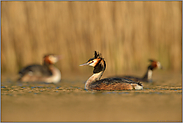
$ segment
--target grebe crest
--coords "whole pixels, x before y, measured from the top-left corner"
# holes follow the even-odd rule
[[[86,65],[94,67],[93,74],[86,82],[85,85],[85,89],[94,90],[126,90],[139,89],[143,89],[143,87],[141,83],[132,81],[132,80],[125,79],[119,78],[110,78],[100,79],[103,74],[104,70],[105,72],[106,64],[104,58],[102,58],[101,54],[100,54],[95,51],[94,56],[95,57],[90,59],[85,63],[80,65],[80,66],[84,66]]]

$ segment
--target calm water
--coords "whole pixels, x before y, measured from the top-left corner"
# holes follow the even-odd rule
[[[71,78],[73,79],[62,79],[61,83],[56,84],[34,83],[23,83],[13,82],[10,80],[4,80],[1,87],[2,105],[2,121],[58,121],[122,121],[166,121],[182,121],[182,114],[181,116],[182,108],[182,89],[181,74],[175,73],[165,73],[160,76],[155,75],[154,79],[154,83],[148,84],[144,83],[144,90],[122,91],[88,91],[84,90],[84,82],[87,78],[85,77],[77,79]]]

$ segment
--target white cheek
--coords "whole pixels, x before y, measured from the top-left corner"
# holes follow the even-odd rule
[[[58,60],[59,59],[55,58],[52,60],[56,63]]]
[[[50,57],[50,61],[54,63],[55,63],[59,60],[58,59],[54,57]]]
[[[92,62],[94,63],[89,64],[89,66],[93,66],[94,67],[96,65],[97,61]]]
[[[89,64],[89,66],[94,66],[94,63],[90,63],[92,64]]]

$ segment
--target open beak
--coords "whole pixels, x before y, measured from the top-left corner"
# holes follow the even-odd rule
[[[90,64],[88,62],[80,65],[78,66],[85,66]]]

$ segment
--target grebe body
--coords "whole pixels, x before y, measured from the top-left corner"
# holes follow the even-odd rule
[[[60,59],[60,56],[58,56],[50,54],[51,55],[45,55],[43,59],[43,65],[36,64],[30,65],[26,67],[19,71],[20,77],[18,80],[18,81],[27,82],[41,82],[52,83],[56,83],[60,82],[61,78],[61,75],[60,70],[53,65],[54,64]]]
[[[84,89],[97,90],[105,90],[109,91],[120,90],[128,90],[137,89],[135,90],[143,89],[143,87],[141,83],[139,82],[135,82],[131,80],[122,78],[106,78],[104,79],[98,80],[92,83],[86,88]]]
[[[163,69],[163,67],[162,67],[160,62],[158,61],[152,60],[148,60],[152,63],[147,67],[147,70],[145,74],[142,78],[134,76],[119,76],[122,78],[130,79],[136,81],[148,82],[152,82],[152,76],[153,70],[157,68],[158,69]]]
[[[85,89],[92,90],[106,90],[110,91],[117,90],[126,90],[139,89],[143,89],[143,87],[141,83],[140,82],[136,82],[128,79],[120,78],[110,78],[100,79],[103,74],[104,70],[105,72],[106,64],[104,58],[101,57],[101,54],[100,54],[95,51],[95,53],[94,58],[89,59],[88,62],[85,63],[80,65],[80,66],[84,66],[86,65],[94,67],[93,74],[86,82],[85,85]]]

